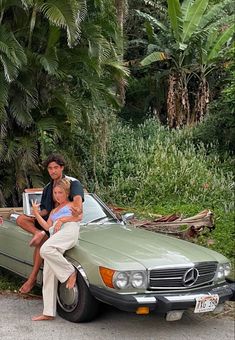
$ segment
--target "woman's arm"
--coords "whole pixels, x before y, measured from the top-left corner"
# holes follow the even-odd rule
[[[72,215],[70,216],[65,216],[58,219],[56,221],[54,224],[54,233],[55,233],[60,230],[61,226],[65,223],[70,222],[77,222],[81,220],[82,218],[82,214],[81,214],[77,216]],[[72,207],[74,207],[74,202],[70,202],[72,203],[68,204],[72,211]]]
[[[37,203],[37,201],[32,201],[32,206],[33,212],[35,217],[39,223],[45,230],[50,230],[48,229],[52,226],[52,222],[50,218],[50,216],[48,220],[49,221],[45,221],[40,214],[39,209],[40,204]]]
[[[78,205],[76,201],[74,203],[74,201],[68,204],[68,205],[72,212],[72,216],[65,216],[58,219],[57,222],[59,219],[62,223],[71,222],[77,222],[81,220],[82,218],[82,204],[81,202],[81,206],[78,207]],[[78,210],[78,208],[80,213],[75,215],[73,213],[73,209],[75,208],[77,212]]]

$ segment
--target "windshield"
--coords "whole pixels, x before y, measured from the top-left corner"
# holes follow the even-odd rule
[[[81,222],[81,223],[86,224],[90,222],[104,222],[110,220],[117,221],[117,218],[109,210],[107,206],[106,208],[103,202],[102,203],[102,204],[96,200],[96,198],[89,194],[85,194],[85,199],[83,205],[83,218]]]
[[[99,198],[99,197],[94,194],[85,194],[85,199],[83,205],[83,218],[81,222],[82,224],[93,223],[104,223],[112,221],[118,222],[119,221],[115,215]],[[31,200],[36,198],[39,203],[41,200],[42,193],[35,192],[33,193],[24,193],[23,196],[23,202],[24,210],[27,215],[30,215],[31,211],[31,204],[32,206]]]

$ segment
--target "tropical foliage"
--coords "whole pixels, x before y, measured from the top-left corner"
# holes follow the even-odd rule
[[[212,208],[220,219],[217,233],[218,247],[231,257],[231,245],[227,250],[222,241],[225,237],[227,246],[233,238],[229,229],[232,213],[233,179],[230,170],[234,162],[230,156],[233,152],[234,138],[234,50],[232,36],[234,29],[232,24],[233,6],[232,0],[182,0],[132,0],[60,0],[1,0],[0,5],[0,205],[19,205],[24,187],[44,185],[47,175],[41,170],[41,162],[51,151],[58,151],[65,156],[70,174],[78,177],[88,189],[100,193],[105,200],[120,204],[131,205],[140,210],[162,213],[170,213],[176,210],[190,214],[206,208]],[[122,123],[130,118],[133,126]],[[149,115],[154,117],[150,120],[145,120]],[[145,122],[138,126],[139,121]]]
[[[76,1],[72,0],[68,1],[15,0],[15,1],[1,1],[0,54],[0,113],[1,129],[0,134],[0,191],[4,189],[4,196],[1,192],[1,202],[4,203],[3,197],[11,197],[14,205],[19,201],[23,187],[40,184],[40,172],[37,164],[51,151],[57,149],[61,150],[72,143],[72,137],[75,130],[82,129],[92,134],[93,143],[98,137],[96,131],[104,119],[96,112],[106,113],[119,105],[114,86],[127,75],[127,70],[123,67],[119,57],[119,45],[120,38],[113,1]],[[76,159],[75,165],[79,165],[80,159]]]
[[[158,84],[154,89],[159,92],[155,97],[155,105],[149,102],[149,107],[152,112],[154,105],[156,115],[160,116],[159,103],[159,98],[164,97],[163,101],[166,102],[167,122],[170,127],[178,127],[186,124],[191,125],[202,120],[206,112],[210,97],[209,86],[209,75],[220,67],[221,63],[221,56],[231,44],[231,38],[234,30],[231,1],[226,0],[214,5],[207,0],[198,0],[192,1],[186,0],[181,3],[177,0],[168,0],[168,10],[152,1],[144,1],[152,11],[149,11],[136,9],[136,15],[143,20],[145,35],[139,42],[143,44],[146,48],[147,56],[142,60],[141,65],[148,66],[148,72],[151,72],[152,80]],[[166,87],[166,95],[161,91],[161,87]],[[148,45],[146,46],[146,37],[148,40]]]

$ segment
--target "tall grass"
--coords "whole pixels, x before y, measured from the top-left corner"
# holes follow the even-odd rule
[[[105,162],[98,163],[96,167],[97,171],[98,186],[96,185],[98,193],[108,202],[130,207],[142,212],[148,212],[164,214],[179,212],[186,216],[192,215],[206,208],[210,209],[215,213],[216,221],[216,228],[212,235],[216,241],[211,247],[221,252],[232,259],[234,255],[234,244],[233,240],[235,235],[233,210],[234,206],[234,184],[232,172],[224,170],[217,155],[208,153],[207,149],[202,144],[195,146],[192,141],[191,130],[177,130],[171,131],[161,126],[155,120],[150,120],[136,128],[116,123],[110,133],[110,139],[108,145],[108,153]]]
[[[181,130],[171,131],[161,126],[153,120],[149,120],[139,127],[134,129],[129,126],[117,125],[111,136],[108,152],[106,167],[103,173],[105,181],[101,178],[102,172],[100,175],[100,192],[117,203],[154,206],[164,202],[176,202],[182,204],[201,204],[220,207],[225,211],[231,211],[233,208],[233,190],[234,186],[232,173],[229,172],[225,173],[219,166],[219,161],[217,156],[208,156],[207,151],[202,144],[196,147],[190,140],[190,132],[186,130]]]

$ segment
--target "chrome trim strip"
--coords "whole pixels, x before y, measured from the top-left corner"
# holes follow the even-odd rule
[[[84,269],[83,268],[79,262],[75,260],[68,256],[65,256],[68,261],[74,265],[74,266],[79,272],[83,278],[88,287],[89,287],[90,283],[89,285],[89,281]]]
[[[170,264],[168,265],[164,265],[153,267],[149,267],[148,269],[149,271],[161,269],[171,269],[186,268],[190,268],[195,266],[197,264],[193,263],[190,263],[190,262],[186,264],[180,264],[174,265]]]
[[[164,286],[165,287],[160,286],[154,287],[150,286],[149,289],[153,290],[157,290],[161,289],[166,290],[172,289],[173,290],[182,290],[186,288],[185,286],[174,286],[176,287],[166,286],[168,287]],[[213,279],[210,280],[196,285],[191,286],[193,287],[192,288],[203,286],[206,284],[211,284],[213,283]]]
[[[206,261],[204,262],[197,262],[193,263],[192,261],[190,264],[190,262],[186,264],[187,263],[182,264],[172,265],[173,264],[166,265],[162,265],[154,267],[149,267],[148,269],[149,271],[153,270],[164,269],[172,269],[185,268],[189,267],[188,268],[194,267],[200,265],[205,265],[217,264],[218,266],[218,261]]]
[[[155,297],[141,296],[134,296],[134,297],[137,301],[137,302],[142,304],[145,303],[154,303],[154,304],[156,303],[156,299]]]
[[[171,280],[182,279],[183,277],[184,276],[180,276],[178,277],[168,277],[154,278],[151,277],[150,279],[153,281],[169,280]]]
[[[79,271],[87,285],[89,288],[89,281],[87,276],[84,270],[81,265],[79,265],[76,267],[78,271]]]
[[[191,302],[195,301],[196,298],[201,297],[207,294],[192,294],[194,295],[182,296],[164,296],[164,298],[165,298],[171,302]]]
[[[31,263],[20,259],[7,254],[0,251],[0,255],[2,255],[10,259],[14,260],[23,264],[29,265],[29,266],[33,267],[33,264]]]

